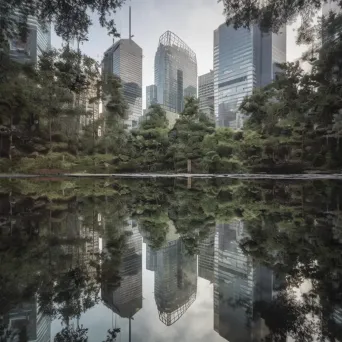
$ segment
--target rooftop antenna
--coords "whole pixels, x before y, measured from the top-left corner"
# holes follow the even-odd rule
[[[131,6],[129,6],[129,40],[135,36],[131,34]]]

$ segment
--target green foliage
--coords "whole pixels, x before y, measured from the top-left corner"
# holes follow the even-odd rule
[[[2,28],[0,35],[0,45],[5,47],[9,39],[18,38],[26,41],[28,30],[28,20],[29,16],[35,16],[40,23],[48,24],[53,23],[57,35],[66,41],[76,38],[81,41],[87,40],[88,30],[92,23],[90,16],[91,11],[98,14],[100,26],[107,28],[109,34],[118,36],[115,26],[114,20],[110,18],[109,13],[114,13],[119,9],[125,0],[101,1],[94,0],[90,1],[80,1],[75,4],[70,4],[66,2],[59,2],[53,3],[47,0],[37,2],[17,1],[10,0],[5,2],[3,0],[0,5]],[[20,12],[20,20],[16,20],[16,12]]]

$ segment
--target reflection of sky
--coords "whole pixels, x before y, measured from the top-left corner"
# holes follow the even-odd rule
[[[206,280],[198,277],[197,288],[197,296],[195,301],[182,317],[176,323],[171,326],[166,326],[159,320],[158,311],[155,303],[154,294],[154,272],[146,270],[146,244],[143,244],[143,307],[134,317],[132,321],[132,342],[137,341],[159,342],[160,341],[201,341],[205,342],[210,341],[217,342],[227,341],[219,336],[213,329],[213,285]],[[89,342],[105,341],[107,330],[116,326],[121,328],[121,333],[118,335],[117,342],[128,341],[129,331],[128,319],[124,319],[113,313],[101,303],[89,310],[80,318],[80,324],[89,329],[88,332]],[[62,329],[60,322],[56,320],[52,322],[51,332],[51,336],[54,337],[56,333]]]

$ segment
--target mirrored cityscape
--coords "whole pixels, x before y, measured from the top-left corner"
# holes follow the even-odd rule
[[[87,191],[105,185],[107,195],[85,195],[74,197],[64,182],[54,183],[53,200],[51,190],[44,189],[44,196],[32,197],[21,193],[26,185],[19,182],[21,188],[1,197],[1,341],[64,341],[71,336],[73,340],[105,341],[188,340],[192,338],[201,341],[286,341],[291,337],[293,341],[309,341],[316,336],[331,336],[338,341],[342,331],[342,311],[339,302],[339,257],[341,212],[338,208],[339,184],[318,183],[313,186],[309,183],[234,182],[230,184],[212,185],[205,181],[198,181],[190,187],[181,182],[174,187],[171,182],[165,185],[149,181],[132,182],[127,185],[102,181],[81,188]],[[278,207],[285,197],[287,202]],[[217,194],[208,201],[208,195]],[[332,254],[326,254],[327,245]]]

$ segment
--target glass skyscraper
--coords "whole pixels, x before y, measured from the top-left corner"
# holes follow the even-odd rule
[[[148,109],[152,104],[156,104],[157,102],[157,89],[156,85],[151,85],[146,87],[146,109]]]
[[[211,119],[215,122],[214,103],[214,73],[212,69],[210,72],[205,74],[198,77],[198,88],[199,86],[198,97],[200,102],[199,109],[204,113]]]
[[[189,96],[197,96],[197,64],[196,55],[177,35],[170,31],[166,31],[160,38],[158,48],[155,57],[155,84],[157,87],[157,95],[158,103],[164,106],[168,111],[179,113],[184,109],[184,97]]]
[[[114,74],[121,78],[123,89],[125,99],[129,107],[128,110],[128,119],[124,121],[128,129],[135,128],[138,124],[139,119],[142,114],[142,49],[131,39],[121,39],[110,47],[105,53],[102,64],[102,72],[105,77],[110,74]]]
[[[31,63],[35,64],[39,61],[39,57],[44,51],[48,51],[51,47],[51,25],[47,24],[45,27],[39,23],[37,19],[32,16],[28,16],[28,33],[26,41],[24,41],[19,38],[11,39],[9,43],[10,51],[10,57],[15,60],[21,63]],[[19,20],[19,16],[20,15],[16,14],[17,20]]]
[[[218,126],[229,127],[236,129],[242,128],[244,119],[238,109],[245,96],[250,95],[255,87],[262,87],[268,84],[272,81],[279,70],[276,63],[282,63],[286,62],[286,28],[281,29],[278,34],[261,32],[259,28],[255,25],[249,29],[245,28],[234,29],[233,27],[224,24],[214,31],[214,81],[215,103],[215,114]]]

